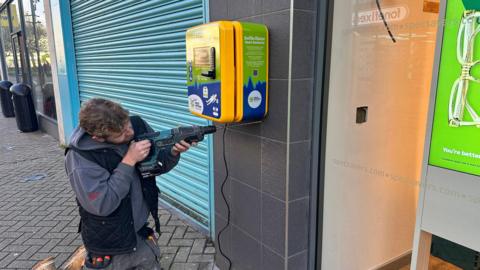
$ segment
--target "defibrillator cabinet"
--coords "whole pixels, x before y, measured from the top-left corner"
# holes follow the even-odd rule
[[[186,37],[187,79],[189,109],[195,115],[217,122],[225,123],[261,120],[266,116],[268,109],[268,31],[265,25],[245,22],[218,21],[194,27],[187,30]]]

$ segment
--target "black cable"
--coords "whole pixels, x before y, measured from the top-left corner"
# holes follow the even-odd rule
[[[376,0],[376,4],[381,17],[385,26],[387,30],[389,35],[394,43],[396,43],[396,40],[392,33],[386,20],[382,10],[381,7],[379,0]]]
[[[226,150],[225,137],[227,129],[227,124],[225,124],[225,127],[223,131],[223,137],[222,135],[223,145],[223,156],[226,173],[226,175],[221,186],[221,193],[224,200],[226,204],[227,210],[227,222],[225,226],[219,231],[218,236],[218,247],[221,255],[227,259],[229,263],[229,265],[228,270],[230,270],[232,266],[232,261],[226,255],[223,251],[221,247],[221,238],[220,240],[221,235],[225,229],[229,226],[230,222],[230,207],[225,195],[224,191],[224,187],[228,178],[229,174],[227,162],[226,157]]]

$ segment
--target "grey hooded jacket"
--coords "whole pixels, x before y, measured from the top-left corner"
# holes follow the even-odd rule
[[[66,171],[73,189],[79,202],[84,209],[92,214],[100,216],[107,216],[117,209],[121,201],[130,191],[131,197],[135,230],[137,231],[147,222],[149,211],[148,206],[143,197],[139,176],[134,167],[121,163],[117,167],[112,174],[99,165],[83,157],[75,151],[68,151],[65,160]],[[110,148],[117,152],[122,158],[128,150],[128,144],[117,145],[93,140],[82,128],[77,127],[72,134],[69,145],[75,147],[80,150],[90,150]],[[180,155],[174,156],[170,154],[163,164],[167,171],[171,170],[178,162]],[[152,130],[147,124],[148,131]]]

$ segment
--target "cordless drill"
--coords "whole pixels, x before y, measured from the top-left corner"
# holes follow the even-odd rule
[[[151,143],[151,147],[149,155],[137,165],[142,177],[149,177],[161,174],[163,165],[160,161],[157,160],[160,153],[164,153],[164,151],[170,151],[175,144],[183,140],[190,144],[193,142],[199,142],[203,140],[205,134],[210,134],[216,132],[216,127],[212,125],[213,126],[199,126],[181,127],[159,132],[146,133],[137,137],[135,141],[149,140]]]

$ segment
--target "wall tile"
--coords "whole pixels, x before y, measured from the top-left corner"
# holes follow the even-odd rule
[[[263,254],[261,270],[280,270],[284,269],[285,259],[277,254],[276,254],[268,248],[264,246],[263,245],[262,250]]]
[[[228,19],[227,5],[227,1],[225,0],[209,0],[209,13],[210,21],[224,20]]]
[[[286,141],[287,115],[288,99],[288,80],[283,80],[271,79],[269,81],[268,114],[262,125],[262,136],[270,138],[284,142]]]
[[[281,200],[285,200],[286,182],[286,144],[277,142],[266,139],[262,139],[262,145],[261,149],[262,153],[262,159],[261,163],[262,177],[261,181],[262,187],[262,191],[271,195]]]
[[[220,176],[220,174],[216,172],[215,175],[215,192],[214,196],[215,204],[215,213],[225,219],[227,218],[227,207],[222,195],[221,190],[221,186],[224,180],[224,176]],[[225,182],[224,189],[224,193],[231,210],[233,201],[232,200],[231,189],[231,185],[232,179],[230,178]]]
[[[262,194],[262,243],[268,246],[274,251],[279,254],[285,254],[285,201],[280,201],[266,194]]]
[[[234,227],[232,229],[232,250],[235,251],[233,255],[233,269],[252,270],[258,270],[258,266],[261,265],[261,247],[259,242],[247,235],[243,232]]]
[[[228,11],[228,17],[231,19],[237,19],[246,17],[250,17],[261,13],[262,0],[244,0],[240,1],[236,0],[228,0],[227,9]]]
[[[308,248],[308,238],[309,216],[309,199],[303,199],[289,203],[289,216],[288,218],[289,222],[288,231],[289,229],[288,238],[289,243],[288,246],[288,250],[289,256],[293,255],[302,251]]]
[[[270,56],[269,63],[269,78],[274,79],[288,79],[289,41],[289,29],[290,15],[288,9],[287,11],[265,15],[263,16],[264,24],[268,27],[269,31]]]
[[[261,138],[233,131],[227,131],[231,137],[231,146],[228,154],[229,161],[228,166],[229,172],[232,177],[258,189],[260,189],[261,170],[261,153],[259,150],[261,146]]]
[[[307,269],[308,263],[308,251],[304,251],[304,252],[297,254],[294,256],[289,258],[288,261],[288,269],[291,270],[303,270]]]
[[[309,140],[311,136],[311,127],[312,123],[311,118],[313,107],[312,93],[313,91],[313,84],[312,80],[308,79],[308,80],[292,80],[291,101],[291,119],[290,138],[290,142],[295,142],[305,140]]]
[[[228,126],[228,130],[237,131],[242,133],[246,133],[252,135],[260,136],[261,134],[262,127],[263,123],[249,123],[241,122],[239,123],[229,123]]]
[[[261,196],[260,192],[240,182],[234,180],[231,182],[232,192],[232,213],[231,211],[232,223],[234,224],[254,237],[260,241],[261,235],[260,236],[261,228]]]
[[[294,3],[294,9],[300,9],[316,11],[317,0],[295,0]]]
[[[221,255],[218,243],[218,233],[223,229],[226,224],[226,220],[217,215],[216,216],[215,224],[216,230],[215,228],[216,234],[215,243],[216,249],[215,260],[215,264],[221,269],[227,269],[228,263],[224,256]],[[220,237],[221,243],[221,248],[224,254],[231,259],[232,258],[231,245],[231,233],[233,227],[229,226],[222,232]]]
[[[310,195],[311,177],[310,178],[311,172],[310,173],[311,163],[311,155],[310,142],[308,141],[306,142],[295,143],[290,145],[290,164],[289,191],[289,200],[294,200],[300,198],[305,197]]]
[[[281,10],[290,9],[290,6],[291,0],[263,0],[262,10],[263,8],[263,13],[267,13]]]
[[[241,18],[240,21],[244,22],[261,23],[263,24],[263,15],[261,14],[257,14],[257,15],[250,17]],[[261,0],[257,0],[259,1]]]
[[[229,152],[230,140],[229,134],[227,133],[225,137],[225,143],[223,140],[223,125],[218,125],[217,123],[216,128],[217,126],[217,132],[213,134],[213,145],[214,171],[219,173],[219,177],[223,178],[224,177],[226,173],[225,168],[225,164],[223,155],[224,145],[227,147],[225,149],[227,154]],[[228,163],[228,158],[227,161]]]
[[[315,57],[314,42],[315,44],[315,35],[314,31],[315,27],[315,16],[313,12],[294,10],[292,57],[292,79],[303,78],[312,78],[313,74]]]

